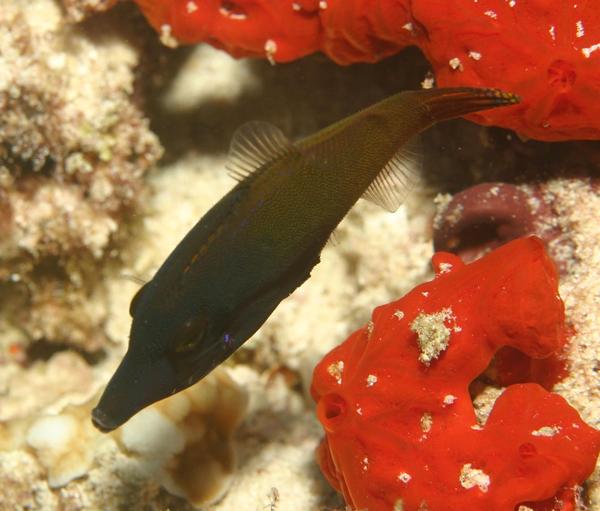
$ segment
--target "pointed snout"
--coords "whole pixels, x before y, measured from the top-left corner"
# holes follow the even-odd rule
[[[128,421],[131,417],[144,408],[175,393],[178,389],[173,368],[165,357],[147,361],[134,356],[128,351],[107,386],[98,404],[92,411],[92,421],[95,427],[104,432],[110,432]]]

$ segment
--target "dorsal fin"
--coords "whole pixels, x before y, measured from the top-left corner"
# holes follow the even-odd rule
[[[417,149],[417,142],[412,142],[407,145],[405,145],[391,158],[364,193],[361,197],[374,203],[391,212],[395,212],[405,199],[407,194],[416,180],[421,164],[421,160],[420,153]]]
[[[288,153],[293,148],[292,144],[278,128],[269,123],[260,121],[251,121],[241,126],[234,134],[230,146],[226,167],[229,173],[234,179],[241,181],[248,177],[265,164],[281,157]]]

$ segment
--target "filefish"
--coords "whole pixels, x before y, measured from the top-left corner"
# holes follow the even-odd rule
[[[231,355],[264,323],[280,302],[308,279],[334,229],[361,196],[392,211],[397,209],[410,186],[412,168],[407,147],[417,134],[437,122],[485,109],[516,104],[519,100],[515,95],[494,89],[443,88],[401,92],[337,122],[293,144],[277,127],[263,122],[251,122],[239,128],[232,139],[227,167],[238,183],[207,212],[175,248],[150,281],[139,290],[129,306],[132,322],[128,350],[92,413],[93,424],[104,432],[117,428],[146,406],[191,386]]]

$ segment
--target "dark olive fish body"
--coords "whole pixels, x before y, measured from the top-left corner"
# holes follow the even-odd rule
[[[400,93],[334,124],[294,144],[290,142],[275,128],[263,123],[252,123],[241,128],[232,141],[230,168],[240,181],[190,231],[165,261],[152,280],[139,291],[131,304],[132,326],[128,351],[93,412],[94,425],[105,431],[115,429],[142,408],[185,388],[202,378],[231,354],[263,324],[279,303],[307,279],[331,233],[357,200],[363,195],[392,210],[402,200],[397,192],[408,187],[403,166],[403,148],[416,134],[438,121],[483,109],[517,103],[516,97],[494,90],[462,89],[438,89]]]

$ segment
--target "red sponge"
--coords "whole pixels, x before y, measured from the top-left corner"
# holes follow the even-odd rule
[[[471,264],[464,265],[457,256],[440,252],[433,257],[436,278],[414,289],[400,300],[374,309],[372,321],[327,355],[314,370],[312,392],[326,437],[319,449],[320,464],[327,478],[354,509],[418,511],[514,511],[518,505],[549,511],[556,496],[566,508],[574,503],[575,489],[593,471],[600,447],[600,433],[585,424],[564,399],[534,383],[512,385],[498,398],[486,424],[478,424],[469,392],[469,384],[486,369],[497,350],[508,345],[534,358],[548,357],[562,348],[565,339],[564,308],[557,290],[557,273],[539,238],[529,237],[512,241]]]

